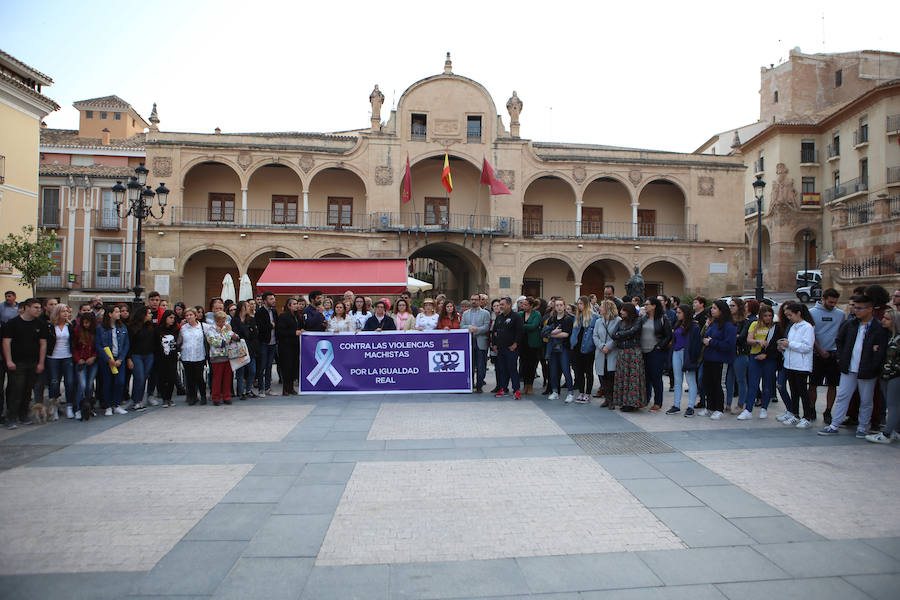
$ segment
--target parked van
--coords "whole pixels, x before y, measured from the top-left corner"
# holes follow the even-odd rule
[[[807,279],[804,279],[804,271],[799,269],[796,273],[796,286],[799,287],[815,284],[821,284],[822,278],[822,270],[810,270],[806,271]]]

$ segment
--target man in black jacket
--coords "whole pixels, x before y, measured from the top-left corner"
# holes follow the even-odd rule
[[[375,314],[368,318],[364,326],[364,331],[391,331],[396,330],[396,325],[392,317],[386,314],[386,306],[384,301],[380,300],[375,303]]]
[[[500,299],[500,313],[495,320],[492,332],[492,338],[494,342],[494,349],[497,355],[497,376],[499,389],[494,397],[501,397],[505,395],[508,384],[512,379],[512,389],[516,400],[521,399],[520,384],[518,369],[518,344],[524,336],[524,324],[520,314],[512,310],[512,299],[507,296]]]
[[[276,322],[275,331],[278,347],[278,360],[282,379],[283,395],[287,396],[297,394],[293,388],[294,382],[299,376],[299,363],[300,337],[302,329],[302,317],[298,311],[298,302],[291,297],[286,304],[286,310],[279,315]]]
[[[259,353],[257,357],[257,386],[259,395],[275,395],[271,390],[271,372],[277,350],[277,340],[275,334],[275,326],[278,314],[275,307],[276,299],[274,293],[266,291],[262,295],[262,301],[255,316],[259,340]]]
[[[838,360],[841,376],[830,424],[817,433],[824,436],[837,434],[846,414],[853,394],[858,388],[860,397],[860,405],[856,437],[862,439],[866,436],[872,413],[874,391],[880,369],[884,361],[888,338],[887,333],[877,318],[873,318],[873,301],[869,296],[860,295],[853,298],[856,318],[845,321],[839,330],[836,339]]]

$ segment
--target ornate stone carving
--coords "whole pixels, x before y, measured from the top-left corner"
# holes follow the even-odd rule
[[[770,197],[769,212],[782,208],[786,209],[800,211],[800,205],[798,196],[794,187],[794,180],[786,178],[789,172],[784,163],[778,163],[776,167],[776,178],[772,185],[772,189]]]
[[[435,119],[434,126],[434,133],[437,135],[458,135],[459,131],[459,121],[456,119]]]
[[[173,163],[171,157],[163,156],[158,156],[153,158],[152,169],[154,175],[160,177],[170,177],[172,174],[172,167]]]
[[[586,171],[585,167],[579,165],[573,168],[573,177],[577,183],[581,183],[585,180],[586,176]]]
[[[446,148],[447,148],[460,142],[461,140],[457,138],[436,138],[438,137],[432,139],[433,142]]]
[[[512,123],[519,123],[519,117],[523,107],[523,102],[519,98],[516,91],[512,91],[512,96],[507,100],[506,106]]]
[[[238,165],[245,170],[250,166],[252,162],[252,158],[249,152],[244,151],[239,153],[237,160]]]
[[[375,172],[375,180],[377,185],[391,185],[393,182],[393,172],[392,167],[388,166],[377,166]]]
[[[702,176],[698,178],[698,195],[703,196],[714,196],[714,186],[715,181],[713,177],[706,176]]]
[[[515,170],[496,170],[496,176],[511,190],[515,189]]]
[[[378,85],[376,84],[369,97],[372,110],[371,118],[373,122],[380,122],[380,112],[385,98],[383,93],[379,89]]]
[[[638,185],[642,180],[642,175],[641,171],[636,169],[632,169],[628,176],[633,185]]]
[[[307,154],[302,154],[299,160],[299,166],[305,173],[309,173],[314,166],[315,163],[313,157]]]

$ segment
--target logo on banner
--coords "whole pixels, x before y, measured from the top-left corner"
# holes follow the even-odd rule
[[[434,373],[450,373],[465,372],[465,367],[461,352],[456,351],[428,351],[429,368],[429,372]]]
[[[334,360],[334,353],[332,343],[326,340],[322,340],[317,343],[314,354],[317,364],[307,376],[307,380],[314,386],[316,385],[323,375],[327,377],[335,387],[342,379],[342,377],[332,364]]]

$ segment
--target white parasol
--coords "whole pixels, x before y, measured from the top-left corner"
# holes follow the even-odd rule
[[[229,300],[235,301],[235,289],[233,279],[230,274],[226,274],[224,278],[222,283],[223,285],[221,295],[222,300]]]
[[[241,277],[240,286],[240,291],[238,299],[242,301],[253,299],[253,287],[249,277],[246,273]]]
[[[433,287],[433,285],[429,283],[412,277],[408,277],[408,281],[407,288],[409,291],[414,293],[418,292],[431,290]]]

